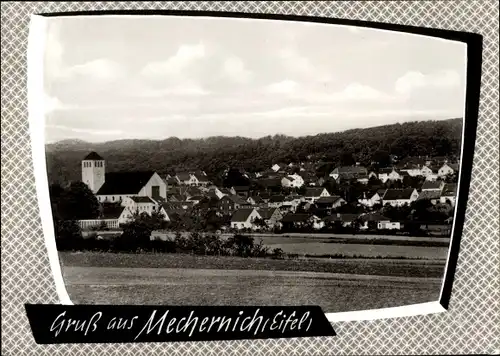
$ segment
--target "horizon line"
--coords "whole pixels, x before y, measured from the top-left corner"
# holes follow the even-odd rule
[[[456,117],[452,118],[427,120],[415,120],[381,125],[371,126],[360,128],[352,128],[339,131],[322,132],[313,134],[307,134],[295,136],[282,133],[276,133],[258,137],[251,137],[239,135],[213,135],[205,137],[189,137],[181,138],[177,136],[170,136],[162,138],[127,138],[102,141],[89,141],[77,138],[68,138],[51,142],[45,142],[45,145],[52,145],[65,142],[66,141],[80,141],[81,143],[92,144],[104,144],[121,141],[154,141],[158,142],[173,139],[177,139],[181,141],[188,140],[205,140],[213,138],[241,138],[255,141],[267,138],[273,138],[277,136],[294,139],[305,137],[312,137],[321,135],[347,132],[357,130],[361,130],[373,128],[377,128],[387,126],[399,125],[422,122],[424,122],[458,120],[463,120],[463,117]]]

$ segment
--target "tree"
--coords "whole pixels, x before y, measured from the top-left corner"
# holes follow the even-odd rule
[[[58,199],[56,197],[57,205],[57,211],[63,220],[75,220],[94,219],[98,218],[100,206],[95,196],[85,183],[81,182],[74,182],[70,184],[69,188],[62,193],[59,191],[58,193],[52,192],[55,194],[60,194]]]
[[[377,162],[378,167],[387,167],[391,165],[391,159],[390,154],[388,151],[384,150],[377,150],[372,156],[372,161]]]
[[[356,163],[352,153],[350,152],[345,152],[341,155],[340,160],[340,165],[343,166],[351,166],[355,164]]]

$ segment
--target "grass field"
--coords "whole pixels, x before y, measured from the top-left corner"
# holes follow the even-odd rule
[[[208,269],[237,270],[295,271],[371,275],[418,277],[441,278],[444,272],[445,261],[437,260],[397,260],[363,259],[338,259],[316,258],[292,260],[276,260],[268,258],[247,258],[224,256],[202,256],[182,254],[124,254],[87,252],[81,253],[59,252],[61,264],[68,267],[101,267],[110,268],[114,267],[127,268],[175,268],[180,269],[185,268]]]
[[[279,260],[252,258],[202,256],[194,256],[178,254],[123,254],[101,253],[63,253],[60,257],[66,288],[73,303],[98,304],[200,305],[320,305],[325,312],[337,312],[392,307],[438,300],[445,261],[416,260],[336,259]]]
[[[448,244],[442,243],[432,246],[419,246],[404,244],[397,244],[393,243],[389,244],[373,243],[363,243],[350,241],[346,243],[325,238],[317,237],[294,237],[272,236],[265,236],[261,237],[255,237],[255,242],[260,240],[271,249],[280,248],[286,253],[304,255],[302,254],[315,255],[333,255],[338,254],[346,256],[374,257],[395,258],[424,259],[446,259],[448,252]]]

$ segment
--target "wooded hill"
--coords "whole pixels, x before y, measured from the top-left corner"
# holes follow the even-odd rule
[[[460,152],[462,129],[462,118],[437,121],[422,121],[388,125],[362,129],[354,129],[341,132],[320,134],[312,136],[292,137],[281,135],[269,136],[258,139],[239,137],[211,137],[203,139],[182,139],[171,137],[164,140],[119,140],[102,143],[90,143],[79,140],[66,140],[46,145],[46,154],[49,183],[64,183],[81,180],[81,160],[89,151],[97,151],[106,161],[108,171],[154,170],[161,174],[192,170],[203,170],[210,175],[217,175],[227,168],[242,168],[250,172],[266,170],[276,163],[329,161],[329,165],[350,164],[354,161],[368,166],[372,161],[385,162],[390,154],[403,158],[409,156],[440,156],[457,157]]]

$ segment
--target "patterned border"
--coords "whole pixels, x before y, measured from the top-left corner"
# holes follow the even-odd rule
[[[498,41],[498,2],[489,1],[399,2],[369,1],[365,2],[101,2],[66,3],[44,2],[5,2],[1,3],[2,59],[1,107],[2,197],[2,355],[56,355],[121,354],[147,355],[163,353],[175,355],[196,354],[275,354],[399,354],[494,353],[500,349],[500,342],[494,337],[500,335],[499,304],[499,198]],[[29,20],[32,13],[71,11],[106,10],[113,9],[162,9],[248,12],[320,16],[392,23],[475,32],[484,36],[482,89],[476,146],[468,206],[453,290],[448,313],[372,321],[342,322],[333,324],[339,336],[332,338],[158,344],[86,345],[35,345],[24,311],[23,303],[57,303],[58,299],[49,264],[38,214],[27,114],[26,85],[26,52]]]

